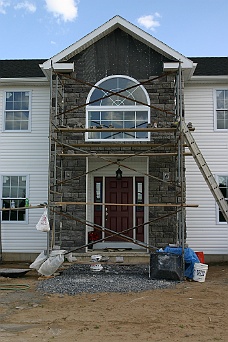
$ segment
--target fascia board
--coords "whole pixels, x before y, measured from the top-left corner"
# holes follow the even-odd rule
[[[163,70],[166,72],[173,72],[178,70],[180,66],[180,62],[167,62],[163,63]],[[183,67],[183,63],[181,63],[181,68],[183,73],[184,79],[185,81],[189,79],[190,79],[194,72],[197,64],[195,63],[194,62],[191,68],[189,68]]]
[[[223,75],[219,76],[192,76],[190,80],[188,80],[187,84],[191,84],[198,83],[196,84],[205,83],[203,84],[209,83],[213,84],[219,83],[226,84],[228,87],[228,75]]]
[[[110,20],[87,35],[61,52],[54,56],[50,59],[43,63],[43,68],[47,69],[51,67],[51,63],[55,63],[65,59],[69,59],[69,58],[85,49],[114,30],[117,28],[120,28],[127,33],[131,35],[135,38],[144,43],[158,52],[168,57],[182,62],[182,68],[192,68],[193,62],[181,54],[171,48],[165,44],[144,31],[126,20],[119,16],[116,16]]]
[[[121,18],[123,20],[124,20],[125,26],[122,26],[122,29],[133,36],[135,38],[144,43],[159,53],[166,56],[166,57],[176,59],[174,60],[178,61],[182,62],[182,68],[192,68],[192,66],[193,62],[178,52],[171,48],[167,45],[136,26],[130,23]]]
[[[68,57],[68,59],[72,56],[82,51],[106,35],[114,30],[117,26],[113,27],[114,23],[113,25],[108,24],[112,21],[110,21],[99,27],[73,44],[68,47],[50,59],[43,63],[42,68],[47,69],[51,68],[52,64],[56,63],[63,60],[64,58]]]
[[[54,63],[53,66],[54,71],[65,73],[73,72],[74,70],[74,63]]]
[[[177,62],[167,62],[163,63],[163,70],[166,71],[174,71],[179,69],[179,63]]]
[[[53,66],[53,70],[57,72],[68,73],[73,72],[74,70],[74,63],[53,63],[52,66]],[[44,73],[45,71],[50,69],[49,67],[47,68],[43,67],[45,66],[41,64],[42,65],[39,65]]]
[[[26,84],[33,85],[48,85],[49,83],[47,78],[45,77],[32,77],[30,78],[0,78],[0,84],[9,85],[28,85]]]
[[[57,72],[64,73],[69,73],[74,71],[74,63],[53,63],[53,70]],[[46,65],[46,69],[44,66],[44,65],[41,64],[39,65],[43,72],[46,77],[50,80],[51,76],[51,68]]]
[[[50,73],[50,68],[46,69],[44,68],[43,64],[39,64],[39,66],[47,79],[50,80],[51,72]]]

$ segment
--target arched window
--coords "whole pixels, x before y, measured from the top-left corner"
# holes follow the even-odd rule
[[[146,128],[148,123],[150,122],[150,109],[148,105],[150,103],[148,94],[143,86],[139,84],[136,80],[127,76],[115,75],[106,78],[98,82],[95,87],[92,88],[88,96],[87,101],[88,104],[86,108],[87,128],[94,128],[94,132],[90,132],[86,134],[86,140],[100,141],[101,140],[119,140],[123,141],[136,140],[149,140],[149,132],[143,132],[128,131],[122,132],[96,132],[96,127],[111,128],[119,128],[123,129],[130,128]],[[115,93],[118,92],[119,94],[110,95],[111,93]]]

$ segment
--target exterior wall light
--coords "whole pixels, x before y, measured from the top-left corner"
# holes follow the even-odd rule
[[[116,178],[117,180],[121,180],[122,178],[122,172],[119,166],[116,172]]]

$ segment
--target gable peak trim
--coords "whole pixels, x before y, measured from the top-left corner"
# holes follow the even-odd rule
[[[192,69],[193,65],[192,61],[178,52],[171,48],[167,45],[128,21],[120,16],[116,15],[111,19],[94,30],[62,51],[51,58],[44,62],[42,68],[45,69],[49,69],[53,63],[61,62],[69,60],[70,58],[79,53],[118,28],[131,35],[135,38],[154,49],[159,53],[169,58],[182,62],[182,68]]]

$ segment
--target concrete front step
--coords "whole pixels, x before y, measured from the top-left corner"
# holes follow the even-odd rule
[[[145,263],[143,264],[149,264],[150,258],[150,254],[145,252],[146,251],[124,251],[120,250],[116,249],[118,250],[109,251],[99,250],[93,251],[89,251],[86,253],[73,253],[73,256],[76,257],[76,262],[83,263],[83,262],[88,263],[92,262],[91,261],[91,256],[94,255],[101,255],[105,261],[107,259],[109,260],[106,262],[113,263],[135,264]]]
[[[105,258],[109,258],[108,262],[115,263],[124,263],[137,264],[142,263],[149,264],[150,257],[149,253],[145,252],[145,249],[132,251],[132,250],[113,249],[109,250],[89,250],[85,253],[77,253],[73,252],[72,255],[77,258],[75,263],[79,262],[81,263],[85,262],[90,264],[92,255],[100,255]],[[1,262],[25,262],[32,263],[37,257],[40,253],[3,253]]]

